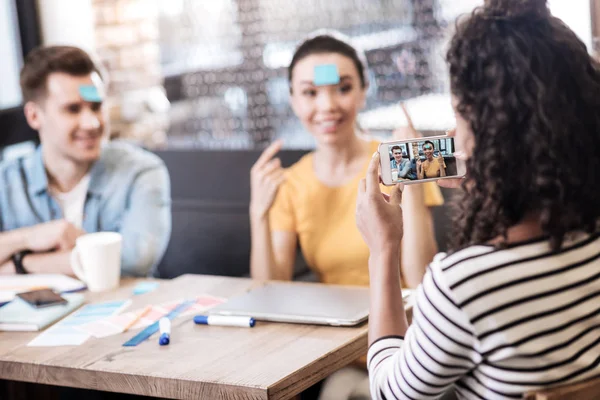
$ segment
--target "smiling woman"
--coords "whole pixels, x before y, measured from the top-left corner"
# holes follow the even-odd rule
[[[345,147],[344,143],[348,143],[348,147],[358,149],[366,147],[355,134],[357,112],[364,106],[365,98],[365,85],[362,71],[359,73],[352,59],[337,53],[311,54],[292,65],[296,75],[291,79],[291,104],[294,112],[308,132],[312,133],[318,143],[324,145],[335,145]],[[316,85],[319,66],[333,66],[339,83],[332,85]],[[332,183],[336,184],[343,183],[350,175],[344,174],[346,178]]]
[[[363,55],[350,45],[347,39],[335,32],[313,36],[302,43],[295,52],[288,71],[290,90],[290,101],[294,112],[308,133],[314,137],[318,147],[286,171],[281,168],[280,162],[275,156],[280,147],[278,141],[265,151],[251,171],[251,201],[250,205],[252,236],[251,271],[253,277],[261,279],[291,279],[298,242],[306,260],[322,282],[336,284],[369,285],[367,268],[368,250],[354,224],[354,207],[358,182],[378,144],[359,128],[356,121],[358,112],[364,107],[365,95],[369,82],[365,75],[366,65]],[[409,249],[403,253],[403,285],[410,287],[418,285],[424,273],[424,266],[433,255],[437,246],[430,230],[423,228],[431,226],[431,217],[427,206],[440,204],[442,200],[438,188],[425,185],[409,190],[406,197],[415,207],[407,218],[408,223],[415,222],[415,234],[422,235],[422,253]]]
[[[297,48],[288,70],[290,98],[293,111],[307,132],[315,139],[317,148],[284,172],[276,155],[282,144],[278,141],[267,148],[252,169],[250,210],[252,242],[251,253],[251,273],[253,278],[288,280],[292,278],[298,244],[309,266],[323,283],[367,286],[369,282],[368,268],[369,251],[355,225],[354,218],[357,191],[360,178],[365,174],[368,163],[379,144],[357,126],[357,114],[365,106],[365,96],[369,83],[365,73],[366,65],[363,55],[335,32],[313,36],[305,41]],[[401,264],[402,285],[415,288],[421,281],[425,266],[437,250],[429,207],[443,202],[438,187],[425,184],[405,190],[405,225],[410,226],[411,235],[404,241]],[[364,368],[360,373],[365,378]]]

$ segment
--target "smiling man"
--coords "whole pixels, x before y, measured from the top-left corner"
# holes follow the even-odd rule
[[[21,87],[25,104],[25,115],[30,126],[38,131],[41,144],[35,152],[25,157],[0,163],[0,274],[21,273],[63,273],[71,275],[70,253],[78,236],[87,232],[112,231],[121,233],[123,237],[122,258],[122,274],[141,276],[148,275],[160,260],[168,243],[171,227],[169,175],[162,161],[153,154],[123,142],[108,142],[106,125],[106,107],[104,101],[104,84],[101,72],[88,55],[78,48],[65,46],[36,48],[27,56],[21,74]]]

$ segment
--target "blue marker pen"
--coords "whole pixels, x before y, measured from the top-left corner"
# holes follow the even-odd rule
[[[194,323],[199,324],[221,326],[249,327],[255,327],[255,319],[251,317],[237,316],[231,316],[209,315],[210,316],[202,315],[198,315],[194,317]]]
[[[171,322],[168,318],[164,317],[160,319],[159,324],[160,335],[159,339],[159,343],[161,346],[170,344]]]

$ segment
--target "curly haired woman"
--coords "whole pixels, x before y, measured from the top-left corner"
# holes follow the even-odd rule
[[[398,244],[402,234],[401,187],[397,187],[390,197],[379,194],[376,157],[372,160],[366,180],[361,183],[357,207],[357,224],[370,250],[371,305],[368,362],[372,397],[380,399],[423,399],[436,397],[454,387],[458,397],[469,399],[518,399],[527,391],[600,377],[600,189],[600,67],[588,54],[584,45],[564,23],[550,15],[545,0],[489,0],[458,25],[447,55],[457,125],[455,135],[464,150],[468,173],[461,185],[463,194],[455,224],[453,253],[435,256],[417,292],[412,324],[409,329],[398,283]]]

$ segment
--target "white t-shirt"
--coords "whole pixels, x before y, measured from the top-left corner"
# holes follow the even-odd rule
[[[65,193],[57,191],[55,188],[51,187],[50,192],[52,196],[58,203],[63,213],[63,218],[77,227],[81,229],[83,221],[83,216],[84,206],[89,185],[90,177],[88,173],[81,180],[71,191]]]

